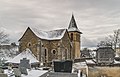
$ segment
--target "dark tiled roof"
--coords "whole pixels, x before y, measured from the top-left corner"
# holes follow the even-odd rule
[[[103,51],[108,52],[114,52],[114,50],[110,47],[101,47],[97,49],[97,52],[105,52]]]

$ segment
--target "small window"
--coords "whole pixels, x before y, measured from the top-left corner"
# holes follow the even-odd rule
[[[28,45],[31,46],[31,44]]]
[[[71,33],[71,42],[73,39],[73,33]]]
[[[28,47],[32,46],[31,42],[30,41],[27,45]]]
[[[47,56],[47,50],[45,48],[45,56]]]
[[[56,54],[56,52],[57,51],[53,50],[53,54]]]
[[[56,50],[54,49],[50,52],[54,55],[56,54]]]

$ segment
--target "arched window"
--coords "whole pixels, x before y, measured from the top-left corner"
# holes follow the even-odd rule
[[[56,52],[57,51],[53,50],[53,54],[56,54]]]
[[[52,51],[53,56],[54,55],[56,54],[56,50],[54,48]]]
[[[28,42],[27,46],[30,47],[32,45],[31,42]]]
[[[44,55],[47,56],[47,49],[45,49]]]
[[[48,51],[46,47],[44,50],[44,61],[47,62],[48,60]]]
[[[71,33],[71,42],[73,39],[73,33]]]
[[[67,47],[65,50],[66,54],[65,52],[66,57],[64,58],[69,59],[69,55]]]

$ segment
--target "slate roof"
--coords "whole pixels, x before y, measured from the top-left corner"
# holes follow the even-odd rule
[[[66,31],[66,29],[61,29],[49,31],[45,31],[39,30],[35,28],[31,28],[33,32],[34,32],[36,36],[42,39],[51,40],[60,40],[64,35]]]
[[[114,50],[110,47],[101,47],[97,49],[97,52],[114,52]]]
[[[70,32],[74,32],[74,31],[78,32],[82,34],[82,31],[81,33],[77,26],[74,16],[73,14],[68,28],[69,33]]]

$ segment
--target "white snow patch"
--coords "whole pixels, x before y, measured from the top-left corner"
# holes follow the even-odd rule
[[[114,64],[120,64],[120,61],[118,61],[114,60]]]
[[[22,75],[22,77],[38,77],[48,72],[49,71],[41,70],[30,70],[32,71],[28,71],[28,75]]]
[[[69,28],[68,31],[76,31],[80,32],[80,30],[76,28],[72,27],[73,28]]]
[[[61,29],[49,31],[42,31],[35,28],[32,28],[32,30],[36,35],[37,36],[42,39],[51,40],[58,40],[62,38],[64,36],[66,29]]]
[[[49,71],[43,70],[35,70],[31,69],[33,70],[27,70],[28,74],[29,75],[23,75],[22,73],[21,77],[39,77],[44,74],[48,72]],[[11,71],[13,70],[9,71],[11,70],[4,70],[4,73],[8,75],[8,77],[16,77],[14,76],[10,76],[10,74],[15,74]]]
[[[86,62],[77,62],[79,63],[74,63],[73,67],[78,69],[81,68],[86,68],[87,67]]]
[[[86,60],[86,63],[91,64],[95,64],[95,61],[94,63],[93,59],[89,60]]]
[[[116,57],[120,57],[120,56],[117,52],[115,56]]]
[[[25,49],[27,50],[23,51],[12,59],[13,60],[9,60],[6,62],[13,63],[20,63],[20,60],[24,58],[31,60],[30,61],[30,63],[35,63],[39,62],[34,55],[29,49]]]

